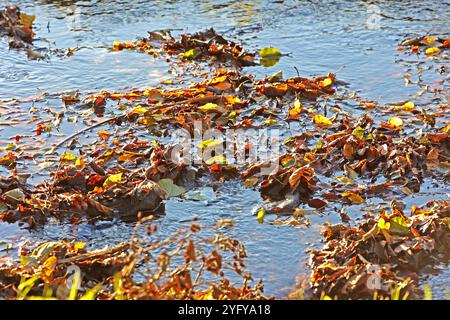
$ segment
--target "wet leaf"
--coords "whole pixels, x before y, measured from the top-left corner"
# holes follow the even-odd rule
[[[227,162],[227,161],[226,157],[222,156],[214,156],[216,157],[212,157],[206,160],[205,162],[207,165],[218,164],[226,164]]]
[[[176,185],[172,179],[165,178],[167,179],[161,179],[158,183],[159,186],[164,190],[166,194],[166,198],[178,197],[179,196],[185,193],[186,191],[183,187]]]
[[[318,209],[320,209],[326,206],[327,204],[328,203],[320,199],[312,199],[308,201],[308,205],[311,207]]]
[[[411,112],[415,109],[415,106],[413,102],[407,102],[401,106],[394,106],[394,108],[396,111],[400,111]]]
[[[266,210],[262,209],[258,211],[257,216],[258,223],[262,224],[264,221],[265,211]]]
[[[359,138],[359,139],[364,140],[364,129],[360,127],[356,127],[353,131],[352,134]]]
[[[409,235],[410,228],[408,226],[405,219],[401,216],[397,216],[390,218],[390,226],[389,231],[390,233],[399,235],[404,236]]]
[[[350,201],[351,203],[356,204],[360,204],[365,202],[364,198],[362,198],[359,194],[352,192],[349,191],[347,192],[342,193],[342,197],[343,197]]]
[[[29,15],[24,13],[20,13],[20,15],[19,22],[23,25],[29,27],[31,27],[36,18],[34,15]]]
[[[115,174],[108,176],[108,178],[104,181],[103,186],[103,187],[108,188],[121,182],[122,180],[122,173],[117,173],[119,174]]]
[[[100,130],[99,132],[98,130],[98,134],[101,139],[106,141],[107,140],[109,139],[110,133],[108,131],[104,130]]]
[[[302,105],[300,101],[296,99],[294,103],[294,107],[290,109],[289,114],[289,118],[294,120],[298,120],[299,118],[299,116],[302,111]]]
[[[319,126],[322,127],[328,127],[332,126],[333,123],[332,122],[330,119],[322,115],[315,115],[314,118],[314,123]]]
[[[74,161],[78,158],[76,156],[68,152],[65,152],[61,157],[61,161],[68,162]]]
[[[184,53],[183,52],[183,57],[187,59],[191,60],[195,59],[201,55],[201,51],[197,49],[192,49],[190,50],[189,50]]]
[[[261,58],[268,59],[273,59],[278,58],[281,56],[281,52],[277,49],[272,47],[268,47],[260,50],[259,54]]]
[[[440,50],[438,47],[432,47],[425,50],[425,52],[426,55],[432,55],[437,53],[441,51]]]
[[[397,128],[402,128],[403,124],[403,120],[401,118],[397,117],[393,117],[389,120],[389,124],[394,127]]]

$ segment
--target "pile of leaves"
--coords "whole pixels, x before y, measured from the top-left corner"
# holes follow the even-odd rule
[[[450,48],[450,39],[446,38],[438,37],[434,37],[426,35],[407,39],[401,42],[399,49],[402,50],[409,49],[411,53],[419,54],[423,53],[428,56],[441,55]]]
[[[197,224],[192,224],[189,229],[181,229],[166,238],[158,238],[156,225],[149,224],[150,216],[137,223],[135,230],[145,228],[147,236],[133,236],[130,242],[120,244],[110,248],[92,251],[86,250],[86,243],[69,241],[45,242],[32,249],[21,248],[19,261],[14,261],[10,258],[0,258],[0,297],[8,299],[79,299],[83,300],[104,299],[201,299],[268,299],[263,294],[263,286],[261,282],[252,287],[248,284],[254,279],[245,268],[246,248],[236,240],[228,238],[221,233],[214,232],[209,238],[200,238],[196,236],[202,227]],[[227,224],[219,223],[211,229],[216,230]]]
[[[35,186],[34,190],[22,184],[13,177],[2,180],[2,192],[0,196],[0,203],[8,208],[0,217],[1,221],[12,222],[21,221],[31,227],[45,223],[49,215],[60,219],[66,217],[75,224],[84,216],[94,219],[109,219],[116,215],[126,219],[136,219],[139,214],[147,214],[156,212],[162,209],[162,200],[180,194],[179,187],[174,183],[185,181],[187,177],[195,178],[195,172],[189,171],[184,163],[173,163],[166,154],[170,150],[156,143],[150,146],[146,143],[135,140],[135,143],[129,143],[120,148],[94,151],[89,162],[85,161],[87,155],[76,156],[68,151],[61,156],[60,166],[51,179]]]
[[[23,13],[22,14],[19,8],[15,6],[11,6],[0,10],[0,35],[5,35],[9,37],[9,44],[10,48],[22,49],[27,48],[32,44],[34,33],[32,30],[32,24],[34,20],[34,17]]]
[[[116,41],[114,44],[114,50],[132,49],[157,57],[162,54],[172,55],[176,55],[186,60],[195,60],[199,61],[203,60],[211,62],[219,62],[217,63],[230,62],[237,66],[249,66],[256,65],[254,58],[255,54],[245,52],[242,47],[235,43],[227,40],[215,32],[213,28],[203,32],[199,32],[194,34],[182,34],[179,40],[176,40],[169,31],[150,32],[148,37],[135,42],[127,43]]]
[[[339,299],[370,299],[378,297],[390,297],[394,291],[397,298],[408,299],[417,298],[420,291],[417,286],[418,276],[422,273],[430,272],[432,267],[441,262],[448,262],[448,255],[450,243],[449,235],[450,201],[431,201],[422,207],[413,207],[409,216],[393,204],[391,213],[382,212],[377,218],[372,218],[354,227],[346,226],[341,224],[325,226],[324,235],[326,245],[320,250],[310,250],[311,257],[310,265],[313,270],[311,281],[311,287],[316,297],[326,296]]]

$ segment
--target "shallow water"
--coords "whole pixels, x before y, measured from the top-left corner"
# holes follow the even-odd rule
[[[170,77],[167,64],[144,55],[131,52],[112,52],[113,40],[130,41],[152,30],[171,29],[177,32],[195,32],[211,27],[228,37],[236,39],[250,49],[272,46],[290,54],[272,68],[252,68],[245,70],[261,77],[282,69],[285,77],[296,76],[295,65],[303,77],[336,72],[338,79],[349,83],[345,90],[357,91],[361,96],[383,102],[401,101],[418,92],[418,88],[412,85],[406,87],[402,76],[412,68],[401,63],[403,58],[397,51],[397,45],[402,39],[427,33],[448,35],[450,28],[450,1],[444,1],[229,1],[224,4],[220,1],[134,1],[130,0],[44,1],[0,1],[0,7],[7,3],[20,5],[26,13],[35,15],[36,47],[51,49],[75,47],[81,48],[71,57],[61,58],[53,55],[46,61],[30,61],[24,53],[8,49],[6,39],[0,39],[0,98],[24,98],[41,94],[78,90],[83,93],[146,86],[155,86]],[[305,264],[307,256],[303,251],[320,241],[319,228],[325,221],[340,222],[338,210],[328,210],[324,216],[312,215],[310,228],[297,228],[258,223],[252,212],[262,200],[257,192],[230,180],[214,191],[209,186],[199,189],[207,201],[171,200],[166,203],[166,214],[158,218],[160,232],[168,234],[180,227],[193,216],[198,216],[202,223],[213,225],[219,218],[232,218],[237,224],[228,233],[244,242],[249,252],[248,266],[256,278],[263,277],[267,294],[283,297],[288,293],[297,275],[309,272]],[[74,238],[84,240],[97,247],[128,240],[133,225],[120,221],[75,226],[53,222],[40,229],[29,232],[14,225],[0,225],[0,240],[28,239],[33,242],[51,239]],[[438,182],[438,186],[430,180],[422,188],[421,193],[402,198],[409,206],[419,205],[431,199],[448,198],[448,187]],[[423,280],[431,283],[436,297],[442,297],[450,285],[447,266],[442,266],[443,272]],[[11,137],[28,129],[24,124],[0,128],[0,146],[6,145]],[[34,167],[32,182],[47,177],[46,170]],[[58,96],[47,103],[56,111],[63,107]],[[348,213],[353,218],[360,217],[363,207],[353,206]],[[376,4],[380,10],[380,16],[371,16],[369,4]],[[389,204],[390,199],[372,199],[365,206],[381,203]],[[78,125],[62,127],[61,134],[70,134]],[[423,75],[425,79],[433,79],[434,72]],[[23,104],[22,111],[26,114],[30,104]],[[377,25],[370,24],[373,19],[380,19]],[[426,95],[421,103],[428,103]]]

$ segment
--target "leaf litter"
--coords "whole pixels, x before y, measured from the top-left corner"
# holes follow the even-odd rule
[[[7,146],[0,163],[13,174],[1,180],[0,219],[6,222],[20,221],[31,228],[46,223],[49,217],[68,220],[75,224],[84,219],[109,220],[114,216],[141,221],[143,216],[163,213],[165,199],[183,196],[196,185],[199,177],[209,176],[213,182],[240,178],[246,187],[258,189],[265,201],[256,212],[258,223],[264,223],[267,216],[274,213],[279,216],[270,224],[309,227],[310,221],[304,215],[329,211],[333,203],[348,206],[364,204],[374,196],[418,193],[423,182],[429,177],[448,180],[449,152],[448,119],[444,116],[449,104],[443,103],[432,111],[410,100],[381,107],[356,95],[342,96],[335,73],[307,79],[299,76],[283,80],[282,72],[260,80],[243,72],[241,68],[259,64],[265,66],[273,65],[284,55],[276,48],[262,48],[259,53],[260,61],[255,60],[256,55],[210,30],[175,39],[170,32],[150,32],[148,37],[129,43],[114,41],[113,50],[135,50],[158,58],[163,57],[175,66],[196,65],[207,74],[191,66],[183,70],[196,76],[202,73],[204,80],[173,88],[170,82],[156,88],[144,87],[125,92],[102,92],[85,95],[76,94],[60,96],[67,113],[83,119],[88,126],[47,148],[47,154],[42,154],[26,147],[26,140],[44,135],[52,136],[66,115],[47,110],[53,119],[41,120],[29,136],[15,137],[15,143]],[[88,292],[74,294],[78,297],[155,299],[159,298],[263,298],[261,284],[251,289],[246,285],[251,276],[245,275],[243,287],[235,288],[221,273],[223,258],[216,250],[200,258],[195,255],[197,243],[187,239],[193,235],[144,245],[139,237],[126,244],[99,252],[86,252],[81,244],[65,242],[43,244],[32,252],[49,251],[44,260],[35,254],[21,254],[21,265],[11,261],[2,267],[3,297],[30,297],[29,293],[42,297],[68,297],[57,290],[67,280],[63,266],[69,261],[95,272],[100,264],[104,270],[82,285]],[[312,275],[308,289],[314,298],[365,299],[392,297],[413,298],[419,297],[418,278],[426,269],[448,259],[448,202],[432,200],[421,207],[413,207],[409,216],[394,201],[390,213],[368,214],[366,221],[350,226],[351,218],[341,210],[341,218],[345,224],[325,225],[323,250],[310,250]],[[172,163],[165,155],[178,146],[140,139],[134,131],[144,130],[159,138],[167,137],[173,129],[182,128],[193,134],[195,120],[201,121],[204,129],[256,128],[299,123],[305,127],[302,133],[285,138],[278,171],[267,175],[259,173],[265,162],[233,164],[220,157],[213,157],[196,166]],[[402,42],[400,48],[436,59],[446,59],[448,39],[423,37]],[[16,173],[18,163],[29,160],[46,161],[56,154],[60,155],[47,165],[56,169],[49,179],[32,186]],[[149,252],[162,244],[179,245],[174,254],[183,254],[186,262],[167,275],[171,255],[164,252],[156,259]],[[193,262],[200,263],[198,274],[206,270],[223,278],[206,289],[197,289],[198,279],[193,282],[189,271]],[[147,282],[136,283],[131,277],[138,259],[153,260],[160,271],[147,273]],[[217,238],[208,242],[236,253],[240,246],[236,240]],[[96,129],[97,139],[93,144],[78,148],[78,137]],[[369,112],[355,117],[343,102],[347,98]],[[198,147],[202,150],[219,145],[221,140],[203,140]],[[371,289],[366,284],[372,276],[379,276],[380,285]],[[100,121],[94,120],[110,110],[114,110],[110,118]],[[232,266],[242,276],[240,257]],[[384,118],[370,116],[375,112],[389,115]],[[34,103],[49,97],[31,97]],[[123,130],[124,122],[132,125],[133,129]],[[32,21],[25,16],[15,24]],[[421,86],[426,94],[432,92],[427,86]],[[423,128],[412,134],[418,123]],[[137,259],[136,242],[141,246]],[[217,226],[230,226],[234,223],[222,223]],[[108,130],[99,128],[108,125]]]

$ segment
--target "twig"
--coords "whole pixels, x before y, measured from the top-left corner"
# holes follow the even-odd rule
[[[48,153],[52,153],[56,151],[55,150],[63,145],[63,144],[79,135],[85,132],[100,126],[110,122],[113,121],[117,120],[125,116],[123,115],[120,116],[111,118],[103,120],[104,121],[99,122],[94,125],[84,128],[81,130],[67,137],[55,145]]]

